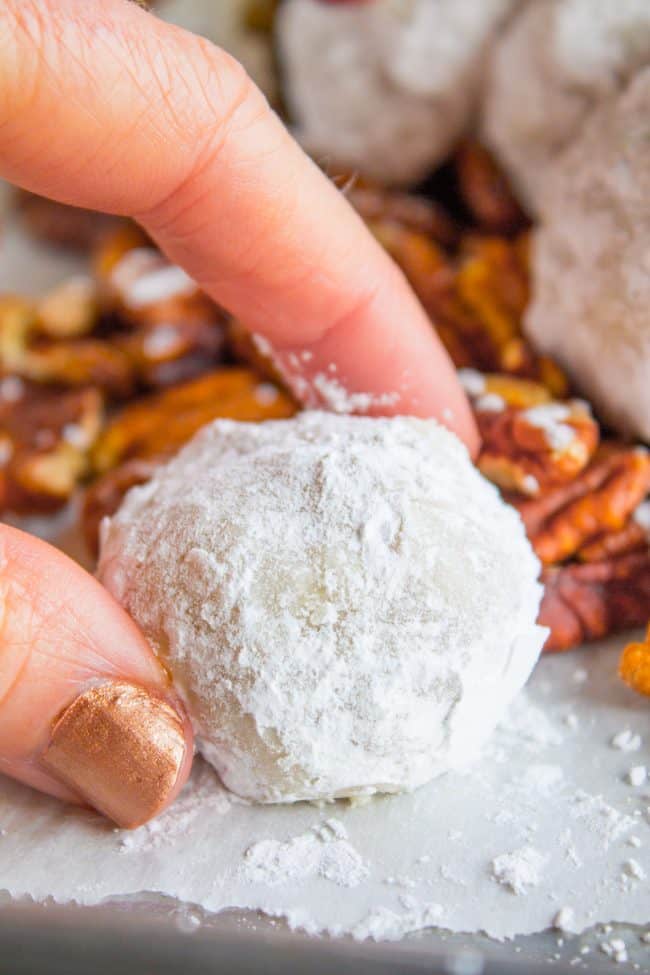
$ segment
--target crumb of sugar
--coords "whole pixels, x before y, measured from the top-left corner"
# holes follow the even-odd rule
[[[646,501],[641,503],[633,513],[633,520],[643,528],[650,534],[650,501]]]
[[[637,860],[630,858],[623,865],[623,871],[626,876],[634,879],[641,880],[645,879],[646,873],[642,866],[638,862]]]
[[[588,673],[586,669],[582,668],[578,668],[574,671],[572,679],[574,683],[578,684],[582,684],[586,682],[588,678]]]
[[[632,787],[640,787],[646,782],[647,776],[647,769],[643,764],[630,768],[626,776],[626,780]]]
[[[569,906],[562,906],[557,912],[553,920],[553,927],[559,930],[569,932],[573,931],[575,923],[575,913],[573,908]]]
[[[531,846],[526,846],[511,852],[499,855],[492,860],[491,867],[492,877],[500,884],[511,890],[513,894],[521,895],[526,893],[529,887],[534,887],[539,885],[541,881],[544,867],[547,861],[547,857]]]
[[[540,485],[538,480],[533,474],[526,474],[522,480],[522,487],[529,495],[536,495],[540,489]]]
[[[556,403],[548,403],[526,409],[522,414],[529,424],[543,431],[547,441],[552,450],[564,451],[572,444],[576,436],[575,430],[563,421],[567,420],[571,414],[570,408],[564,404]]]
[[[487,393],[478,397],[475,402],[475,406],[477,410],[485,412],[500,412],[504,411],[506,407],[506,403],[504,398],[495,393]]]
[[[572,730],[576,730],[579,726],[579,720],[577,715],[573,713],[569,713],[564,717],[564,722],[567,727]]]
[[[642,740],[640,735],[632,732],[630,729],[623,729],[611,738],[611,747],[625,752],[634,752],[639,750],[642,744]]]
[[[458,377],[462,387],[468,396],[473,397],[477,397],[484,393],[486,385],[486,380],[483,374],[476,370],[469,368],[458,369]]]
[[[628,961],[628,956],[626,944],[621,938],[615,938],[608,941],[600,942],[600,950],[614,961],[618,963],[624,963]]]
[[[312,380],[313,387],[320,395],[325,405],[334,412],[343,414],[352,413],[366,413],[373,407],[389,407],[395,405],[399,400],[400,396],[398,392],[385,393],[378,395],[366,392],[350,392],[343,387],[340,382],[322,373],[318,373]]]
[[[361,856],[348,841],[337,836],[345,829],[338,821],[334,820],[315,827],[284,842],[267,839],[254,844],[246,851],[240,875],[248,883],[275,886],[318,876],[343,887],[355,887],[368,877],[369,871]]]
[[[642,845],[641,839],[635,835],[631,835],[628,839],[626,844],[634,848],[640,848]]]
[[[22,379],[17,376],[8,376],[0,380],[0,399],[11,404],[18,401],[24,396],[25,389],[25,385]]]
[[[637,820],[633,817],[619,811],[609,804],[599,795],[591,795],[579,789],[573,797],[573,804],[570,815],[599,837],[605,849],[637,825]]]

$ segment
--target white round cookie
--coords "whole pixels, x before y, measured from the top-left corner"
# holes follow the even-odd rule
[[[650,3],[646,0],[533,0],[515,17],[493,46],[488,69],[482,110],[484,136],[507,169],[516,187],[532,212],[538,213],[546,180],[555,160],[578,135],[586,117],[606,98],[621,90],[644,65],[650,64]]]
[[[534,299],[527,314],[526,331],[537,348],[559,358],[604,418],[624,434],[650,439],[650,67],[639,73],[623,93],[606,101],[591,117],[548,176],[533,253]]]
[[[421,179],[446,156],[470,119],[478,100],[487,45],[506,13],[517,0],[390,0],[361,3],[332,4],[316,0],[286,0],[278,10],[276,34],[283,71],[285,97],[294,121],[298,138],[319,162],[350,167],[386,183],[407,183]]]
[[[535,624],[540,598],[539,567],[517,514],[475,470],[462,443],[432,420],[359,418],[316,412],[258,425],[219,420],[207,427],[145,486],[131,490],[117,514],[103,527],[99,577],[132,615],[170,668],[189,708],[201,750],[233,792],[263,803],[409,790],[473,757],[526,679],[538,657],[546,631]]]

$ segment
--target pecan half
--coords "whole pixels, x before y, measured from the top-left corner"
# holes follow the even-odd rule
[[[459,147],[454,162],[458,188],[462,199],[478,226],[491,233],[511,233],[521,230],[527,224],[527,219],[515,197],[505,175],[486,148],[474,141],[466,140]]]
[[[130,488],[146,483],[153,474],[160,461],[134,458],[100,477],[91,484],[84,493],[81,512],[81,523],[87,548],[93,556],[97,556],[99,547],[99,532],[101,523],[104,517],[114,514],[120,506],[122,500]]]
[[[70,497],[78,483],[90,472],[90,452],[99,434],[103,420],[103,402],[98,390],[88,389],[69,392],[47,390],[23,384],[13,376],[0,381],[0,510],[10,510],[18,514],[53,511],[62,506]]]
[[[152,396],[126,407],[108,426],[93,450],[94,469],[102,475],[86,491],[82,515],[84,532],[89,548],[96,553],[98,527],[103,517],[114,512],[128,489],[149,479],[156,465],[173,455],[200,427],[218,417],[246,421],[287,418],[295,413],[297,407],[287,394],[249,370],[232,368],[210,373],[196,380]]]
[[[503,489],[535,497],[552,486],[572,480],[583,470],[593,456],[599,441],[599,429],[588,408],[582,401],[552,402],[524,408],[509,405],[497,393],[486,393],[474,399],[473,405],[482,441],[478,465],[483,474]]]
[[[575,555],[583,546],[607,532],[621,530],[646,496],[650,487],[650,455],[645,448],[612,449],[608,444],[599,456],[574,480],[550,490],[537,499],[523,500],[513,497],[508,498],[520,512],[530,539],[539,558],[546,564],[561,562]]]
[[[51,338],[60,339],[76,338],[86,335],[94,329],[99,315],[99,305],[96,284],[90,276],[76,276],[64,280],[57,286],[44,295],[38,302],[35,310],[37,331]]]
[[[392,223],[431,238],[436,242],[446,248],[454,247],[458,239],[458,228],[440,204],[435,201],[422,196],[390,190],[372,184],[352,182],[345,191],[346,198],[366,222]]]
[[[585,564],[572,564],[544,569],[542,578],[545,588],[538,621],[542,625],[548,626],[551,631],[545,646],[545,651],[561,651],[646,622],[650,603],[650,550],[604,561]]]
[[[125,219],[60,203],[19,189],[15,195],[17,210],[28,231],[33,237],[51,244],[76,250],[86,250],[112,229],[124,223]]]
[[[650,622],[647,627],[644,641],[630,643],[624,649],[619,662],[619,676],[632,688],[642,694],[650,697]]]
[[[271,384],[263,382],[251,371],[239,368],[228,368],[209,373],[195,380],[143,399],[124,408],[106,427],[93,452],[95,471],[102,473],[131,458],[150,459],[170,456],[204,424],[219,417],[250,421],[289,417],[295,413],[296,406],[289,396]]]

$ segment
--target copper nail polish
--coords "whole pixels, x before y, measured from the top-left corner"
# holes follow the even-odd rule
[[[133,828],[149,820],[164,804],[176,784],[184,760],[186,747],[182,720],[171,705],[141,688],[126,682],[112,681],[91,688],[75,699],[56,721],[50,741],[41,758],[41,765],[63,783],[81,795],[91,805],[122,827]]]

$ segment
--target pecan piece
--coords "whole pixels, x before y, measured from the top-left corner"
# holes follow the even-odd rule
[[[577,558],[583,562],[599,561],[619,555],[642,551],[650,546],[650,502],[643,502],[634,512],[622,529],[602,533],[577,551]]]
[[[439,203],[422,196],[386,189],[376,185],[353,182],[345,191],[346,198],[366,222],[392,223],[407,230],[413,231],[431,238],[436,242],[446,248],[453,247],[457,241],[458,230],[453,221]]]
[[[644,499],[650,488],[650,456],[646,448],[614,449],[607,447],[587,468],[572,481],[551,489],[537,499],[523,501],[515,497],[508,498],[520,512],[533,547],[541,561],[547,564],[561,562],[571,557],[588,542],[608,531],[618,531],[625,526],[630,516]]]
[[[76,338],[87,334],[92,331],[97,322],[99,311],[97,289],[92,278],[80,275],[66,279],[40,299],[36,306],[36,326],[39,332],[51,338],[60,339]]]
[[[84,493],[81,511],[81,524],[86,545],[90,553],[96,557],[98,553],[100,525],[104,517],[114,514],[120,506],[122,500],[130,488],[146,483],[151,477],[160,461],[133,458],[113,470],[107,472],[92,483]]]
[[[99,434],[103,420],[102,396],[94,389],[67,392],[46,390],[22,384],[12,376],[0,382],[0,509],[22,514],[53,511],[62,506],[89,471],[89,453]],[[2,395],[8,388],[10,396]]]
[[[122,323],[135,327],[173,322],[213,321],[219,318],[214,305],[183,269],[170,263],[155,247],[140,246],[126,250],[111,267],[101,283],[107,303],[117,314]]]
[[[544,647],[546,651],[565,650],[591,640],[602,638],[610,634],[641,625],[646,621],[650,604],[650,551],[621,556],[607,561],[545,568],[541,576],[545,589],[538,620],[541,625],[549,626],[551,632]]]
[[[505,175],[486,148],[474,141],[465,140],[460,146],[454,161],[458,187],[462,200],[479,226],[491,233],[512,233],[521,229],[527,224],[527,219],[515,197]]]
[[[15,197],[17,208],[22,220],[28,231],[33,237],[58,246],[83,251],[93,245],[104,235],[117,226],[126,222],[121,218],[60,203],[19,189]]]
[[[295,404],[287,395],[270,383],[261,382],[258,376],[246,369],[232,368],[209,373],[195,380],[148,397],[124,408],[109,424],[99,440],[93,453],[95,471],[102,473],[133,457],[144,459],[166,457],[173,453],[203,425],[218,417],[249,421],[289,417],[296,412]]]
[[[504,490],[518,492],[534,498],[553,485],[571,480],[583,470],[594,454],[599,440],[599,429],[586,404],[581,401],[551,402],[524,409],[508,405],[497,393],[486,393],[474,400],[473,405],[482,441],[478,465],[482,473]]]
[[[196,380],[152,396],[126,407],[109,425],[99,440],[93,453],[94,469],[102,475],[87,489],[82,514],[84,532],[89,549],[96,552],[98,527],[103,517],[117,510],[123,496],[130,487],[148,480],[156,466],[174,454],[200,427],[216,418],[227,418],[246,421],[287,418],[297,411],[294,402],[276,386],[262,380],[250,370],[232,368],[207,374]]]
[[[39,306],[14,296],[1,296],[0,301],[0,374],[18,377],[35,382],[73,387],[98,386],[116,396],[125,396],[133,391],[133,369],[127,356],[109,341],[89,337],[58,340],[41,337],[40,333],[47,327],[54,328],[55,313],[46,308],[46,319],[39,313]],[[80,326],[81,317],[90,312],[78,308],[75,328]],[[83,321],[83,329],[87,327],[88,321]]]
[[[84,338],[61,342],[36,341],[25,350],[22,362],[13,371],[21,377],[41,383],[55,384],[71,387],[95,386],[118,398],[129,396],[134,390],[135,376],[133,367],[126,353],[110,341],[90,338]]]
[[[619,662],[619,675],[625,683],[643,695],[650,696],[650,622],[648,624],[644,641],[630,643],[624,649]]]

